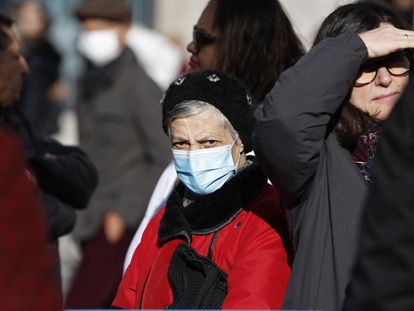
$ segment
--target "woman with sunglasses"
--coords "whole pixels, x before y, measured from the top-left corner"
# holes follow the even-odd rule
[[[414,48],[414,32],[405,29],[404,25],[391,9],[371,2],[359,2],[340,7],[323,22],[312,50],[293,67],[281,75],[278,82],[256,112],[257,122],[254,135],[254,147],[259,160],[273,183],[283,189],[284,196],[283,203],[286,207],[293,236],[295,254],[291,276],[283,307],[287,309],[309,309],[340,310],[349,280],[358,237],[360,215],[366,194],[373,177],[373,162],[377,142],[381,134],[382,123],[387,118],[407,84],[412,58],[410,48]]]
[[[303,48],[282,8],[277,0],[239,0],[235,1],[221,0],[210,0],[193,29],[193,40],[188,44],[187,49],[191,54],[190,63],[190,71],[205,70],[219,70],[233,75],[245,84],[257,102],[262,101],[264,97],[271,89],[282,71],[294,64],[303,54]],[[166,169],[157,184],[148,207],[146,214],[137,231],[128,250],[124,266],[125,271],[148,223],[165,201],[177,178],[172,162]]]
[[[189,65],[192,70],[214,69],[234,75],[246,85],[257,101],[263,100],[265,95],[270,91],[280,74],[296,62],[303,54],[303,48],[281,6],[277,0],[260,0],[256,1],[246,0],[229,1],[225,0],[210,0],[193,29],[193,40],[188,44],[187,49],[191,54]]]

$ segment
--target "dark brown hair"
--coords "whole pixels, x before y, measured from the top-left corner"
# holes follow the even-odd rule
[[[2,14],[0,14],[0,52],[4,51],[11,43],[11,39],[8,34],[4,31],[4,28],[9,28],[12,26],[13,22],[11,19],[6,16]]]
[[[219,33],[217,40],[218,58],[218,69],[233,75],[245,83],[257,101],[261,101],[273,86],[281,73],[296,62],[303,54],[303,48],[293,29],[292,25],[277,0],[211,0],[209,4],[213,6],[215,12],[214,27]]]
[[[317,34],[314,44],[315,45],[324,39],[330,37],[335,37],[344,32],[349,31],[356,33],[360,33],[374,29],[378,27],[383,22],[389,23],[398,28],[407,29],[409,28],[393,9],[384,3],[378,3],[378,1],[360,1],[358,2],[349,4],[339,7],[324,20]],[[359,136],[369,131],[374,123],[378,120],[349,103],[349,96],[348,96],[333,122],[333,126],[336,132],[341,145],[352,151],[354,148]]]

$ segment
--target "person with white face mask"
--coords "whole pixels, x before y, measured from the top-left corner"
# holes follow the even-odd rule
[[[171,159],[168,142],[159,125],[161,121],[161,111],[159,103],[162,94],[157,85],[150,79],[136,59],[134,54],[126,45],[126,36],[131,24],[132,9],[121,0],[85,0],[77,9],[75,13],[81,24],[82,30],[78,38],[77,48],[86,61],[86,70],[79,83],[77,108],[79,120],[79,134],[80,144],[89,155],[97,167],[99,175],[99,184],[95,194],[91,199],[88,209],[79,213],[74,232],[75,237],[82,243],[83,257],[66,300],[66,309],[88,308],[97,309],[108,307],[122,275],[122,263],[129,243],[138,225],[143,217],[152,191],[163,169]]]
[[[280,309],[290,272],[289,264],[290,246],[285,216],[279,204],[279,196],[276,190],[267,183],[267,179],[253,157],[245,156],[252,148],[251,137],[253,125],[253,100],[242,83],[227,74],[216,71],[199,71],[185,75],[172,83],[161,102],[163,107],[163,126],[170,139],[174,164],[179,181],[164,206],[150,222],[119,287],[113,306],[128,309]]]
[[[77,44],[77,48],[80,53],[97,67],[104,66],[118,58],[122,52],[122,48],[119,41],[119,36],[122,32],[117,28],[113,28],[111,27],[107,29],[85,30],[80,33],[79,38]],[[84,25],[90,25],[95,22],[89,22],[89,24],[87,23]]]

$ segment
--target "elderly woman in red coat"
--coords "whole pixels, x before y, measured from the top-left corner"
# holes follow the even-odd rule
[[[144,233],[141,243],[136,250],[131,263],[119,287],[113,306],[122,308],[159,309],[169,308],[178,309],[280,309],[290,273],[288,232],[284,212],[280,209],[278,193],[267,182],[267,178],[252,157],[245,154],[252,150],[251,137],[253,122],[253,102],[245,87],[237,80],[223,73],[211,71],[189,73],[175,81],[168,89],[163,100],[163,126],[171,141],[175,167],[180,182],[169,198],[166,205],[152,220]]]

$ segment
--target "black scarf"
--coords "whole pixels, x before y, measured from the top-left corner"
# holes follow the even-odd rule
[[[373,165],[377,147],[380,140],[382,128],[382,123],[375,123],[371,130],[367,133],[360,136],[357,141],[356,147],[352,155],[353,159],[357,165],[365,181],[365,182],[369,184],[373,182],[374,169]]]
[[[192,234],[208,234],[219,230],[233,220],[240,212],[244,208],[261,192],[267,183],[267,178],[256,162],[241,170],[218,190],[213,193],[200,197],[183,209],[183,202],[185,190],[185,186],[181,183],[174,189],[167,202],[165,213],[161,221],[158,236],[158,243],[162,244],[170,240],[179,236],[184,238],[190,244]]]
[[[80,80],[80,94],[79,94],[81,98],[87,100],[93,97],[102,90],[107,88],[112,85],[122,62],[126,58],[134,57],[133,52],[129,48],[125,48],[120,56],[105,66],[99,67],[94,66],[90,61],[87,61],[87,69],[84,75]]]

